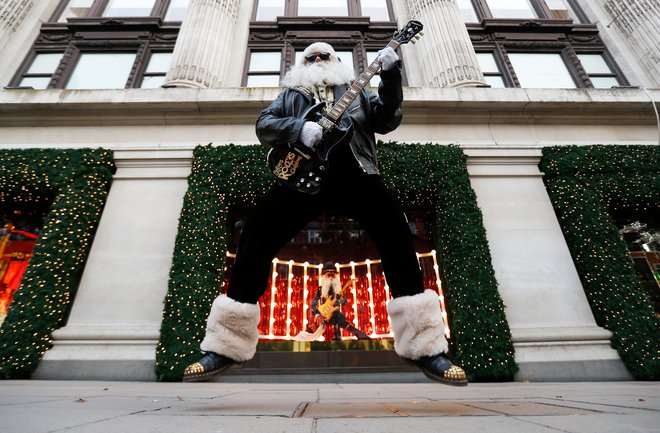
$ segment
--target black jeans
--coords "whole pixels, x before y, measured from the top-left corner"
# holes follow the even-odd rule
[[[378,175],[367,175],[358,168],[350,166],[328,178],[321,192],[315,195],[302,194],[278,184],[273,187],[257,207],[255,214],[247,220],[241,235],[227,295],[236,301],[255,304],[267,288],[273,258],[281,247],[290,241],[310,220],[321,215],[324,209],[332,208],[342,215],[356,220],[373,240],[380,254],[385,275],[393,297],[423,293],[423,279],[414,248],[410,230],[402,211]]]

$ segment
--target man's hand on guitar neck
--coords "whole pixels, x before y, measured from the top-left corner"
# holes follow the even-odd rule
[[[378,60],[380,61],[382,70],[385,71],[391,70],[394,66],[399,60],[399,57],[394,50],[390,46],[378,51]]]

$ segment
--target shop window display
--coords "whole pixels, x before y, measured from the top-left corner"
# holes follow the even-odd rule
[[[38,210],[5,209],[0,208],[0,257],[0,325],[3,323],[8,313],[15,294],[19,289],[22,280],[33,254],[34,247],[36,243],[45,213]]]
[[[628,248],[629,254],[632,258],[637,276],[646,292],[649,296],[654,307],[656,315],[660,315],[660,218],[648,215],[637,215],[637,218],[630,216],[624,219],[624,222],[619,224],[620,229],[619,231]]]
[[[323,214],[321,218],[312,221],[285,246],[278,252],[272,266],[269,287],[258,303],[261,311],[261,320],[259,327],[261,341],[318,341],[355,340],[364,333],[370,340],[388,340],[392,338],[385,304],[391,297],[375,245],[357,223],[349,218]],[[432,236],[428,228],[432,226],[432,219],[427,212],[407,212],[408,217],[425,282],[425,287],[438,293],[439,308],[443,311],[447,336],[449,332],[437,263],[439,259],[434,250]],[[328,267],[328,261],[335,267],[340,286],[345,287],[343,301],[338,305],[340,314],[347,319],[348,329],[337,330],[335,325],[329,325],[320,330],[315,327],[313,309],[316,295],[324,274],[324,266]],[[233,253],[236,249],[243,224],[242,216],[237,214],[233,218],[232,237],[230,241],[226,285],[231,277]]]

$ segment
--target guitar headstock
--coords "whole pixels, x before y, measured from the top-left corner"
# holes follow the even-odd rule
[[[400,44],[404,44],[410,42],[415,43],[422,35],[423,24],[419,21],[411,20],[401,29],[395,33],[393,40]]]

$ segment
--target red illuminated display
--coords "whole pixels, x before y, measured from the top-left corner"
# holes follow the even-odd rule
[[[274,259],[269,287],[258,302],[261,312],[261,320],[258,328],[262,340],[294,340],[298,334],[305,330],[312,317],[310,306],[319,284],[319,276],[322,266]],[[346,289],[346,302],[341,311],[350,323],[373,339],[388,339],[392,338],[386,306],[391,297],[379,260],[365,260],[367,261],[336,264],[342,284],[354,277],[356,281]],[[446,335],[449,336],[443,296],[437,266],[435,251],[418,255],[421,268],[424,274],[425,287],[438,293],[439,306],[445,319]],[[329,341],[335,337],[333,326],[328,325],[319,340]],[[342,339],[354,339],[354,335],[342,330]],[[231,270],[231,265],[228,270],[228,275]]]

